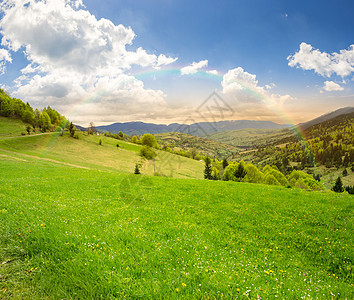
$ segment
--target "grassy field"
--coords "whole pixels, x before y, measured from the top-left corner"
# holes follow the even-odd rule
[[[148,175],[158,174],[179,178],[203,178],[203,170],[204,166],[201,162],[175,155],[162,151],[156,151],[159,154],[154,162],[143,160],[139,155],[139,151],[142,146],[102,136],[87,135],[84,133],[79,133],[79,140],[71,138],[66,131],[63,137],[55,133],[48,134],[13,137],[4,138],[0,139],[0,154],[19,153],[43,159],[47,159],[62,163],[78,165],[86,168],[103,170],[118,171],[133,173],[136,163],[142,164],[142,173]],[[102,140],[102,145],[98,145],[100,137]]]
[[[85,169],[9,152],[0,154],[0,298],[42,299],[183,298],[206,299],[221,298],[260,299],[330,298],[350,299],[354,298],[353,279],[353,196],[328,192],[308,192],[303,190],[233,182],[220,182],[135,175],[101,169]]]

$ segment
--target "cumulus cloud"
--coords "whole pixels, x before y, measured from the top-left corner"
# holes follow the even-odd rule
[[[197,73],[199,70],[207,66],[208,64],[208,60],[204,60],[197,62],[193,62],[191,65],[184,67],[180,69],[182,75],[186,75],[193,74]]]
[[[315,49],[310,45],[303,42],[300,45],[300,50],[293,55],[288,56],[287,60],[289,61],[288,65],[292,67],[296,67],[301,68],[304,70],[313,70],[317,73],[324,77],[329,77],[333,74],[343,77],[350,75],[354,70],[354,45],[351,45],[348,49],[340,50],[339,53],[335,53],[335,52],[331,54]]]
[[[168,57],[163,54],[157,55],[149,53],[141,47],[134,51],[127,50],[126,46],[133,43],[135,34],[131,28],[115,24],[109,20],[103,18],[98,20],[95,16],[85,9],[81,0],[28,0],[25,5],[23,0],[4,0],[0,6],[3,16],[0,22],[1,33],[3,37],[1,44],[9,50],[0,50],[0,67],[4,68],[3,61],[12,61],[8,51],[24,51],[29,64],[21,70],[22,74],[15,82],[18,88],[16,94],[26,100],[40,104],[50,103],[55,107],[69,107],[71,103],[84,99],[100,90],[100,102],[95,102],[90,105],[92,112],[115,114],[117,118],[139,108],[144,103],[148,103],[144,112],[148,113],[165,107],[164,95],[160,90],[145,89],[143,83],[132,76],[124,74],[129,69],[143,67],[155,67],[173,63],[177,58]],[[108,109],[100,108],[100,103],[105,103]]]
[[[6,62],[12,62],[12,59],[10,53],[5,49],[0,49],[0,75],[4,74],[4,73],[6,69]]]
[[[228,94],[235,92],[241,91],[245,89],[249,86],[255,88],[257,88],[258,81],[256,79],[256,75],[248,73],[249,72],[244,71],[242,67],[239,67],[228,71],[223,77],[222,83],[221,84],[223,89],[223,93]]]
[[[337,91],[341,91],[345,89],[338,84],[332,81],[325,81],[325,86],[324,84],[323,90],[327,91],[328,92]]]
[[[240,67],[230,70],[224,75],[221,84],[223,89],[222,92],[234,105],[234,110],[243,116],[247,115],[248,118],[263,116],[266,120],[268,115],[275,115],[271,112],[275,110],[277,111],[283,109],[285,104],[294,100],[294,98],[289,95],[270,94],[267,87],[263,87],[259,85],[255,74],[248,73],[242,68]],[[270,88],[275,86],[275,84],[269,84]]]

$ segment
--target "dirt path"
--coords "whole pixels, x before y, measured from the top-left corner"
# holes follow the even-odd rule
[[[11,150],[0,149],[0,151],[11,154],[15,154],[24,157],[31,158],[39,160],[46,161],[63,165],[73,167],[82,169],[93,170],[92,168],[82,166],[69,163],[63,162],[48,158],[44,158],[31,155],[27,154],[10,151]],[[25,159],[19,158],[18,157],[5,154],[0,154],[0,156],[6,157],[10,157],[10,158],[19,160],[26,161]]]
[[[0,138],[1,139],[6,139],[19,138],[23,138],[37,136],[44,135],[53,134],[56,132],[45,132],[47,133],[43,133],[28,135],[13,136],[1,137]]]

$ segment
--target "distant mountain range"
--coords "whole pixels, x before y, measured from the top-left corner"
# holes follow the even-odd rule
[[[306,129],[310,127],[311,126],[327,121],[341,115],[348,114],[354,112],[354,107],[345,107],[334,111],[320,116],[314,119],[307,122],[298,124],[302,129]]]
[[[175,132],[184,133],[202,137],[204,137],[215,133],[233,130],[250,128],[257,129],[277,129],[290,127],[287,125],[278,124],[270,121],[239,120],[234,120],[232,121],[206,122],[201,122],[188,125],[175,123],[168,125],[139,122],[116,123],[109,125],[95,127],[100,131],[108,131],[112,133],[117,133],[121,131],[126,134],[131,135],[141,135],[146,133],[159,134],[157,133]]]
[[[151,123],[137,122],[114,123],[109,125],[95,127],[102,132],[107,131],[113,133],[117,133],[121,131],[126,134],[131,135],[142,135],[146,133],[159,134],[159,133],[176,132],[188,134],[201,137],[206,137],[216,133],[242,129],[279,129],[292,127],[292,125],[284,124],[280,124],[270,121],[240,120],[233,120],[229,121],[209,122],[200,122],[188,125],[184,124],[173,123],[168,125]],[[345,107],[320,116],[310,121],[298,124],[302,129],[306,129],[313,125],[329,120],[338,116],[354,112],[354,107]],[[76,126],[79,129],[85,131],[87,128]]]

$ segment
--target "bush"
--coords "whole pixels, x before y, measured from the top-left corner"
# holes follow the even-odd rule
[[[264,175],[270,174],[274,176],[276,178],[277,182],[281,184],[283,186],[287,186],[289,184],[288,181],[284,175],[275,167],[271,167],[268,165],[264,167],[263,170]]]
[[[274,175],[273,175],[269,173],[268,172],[265,176],[264,181],[265,184],[272,185],[279,185],[279,186],[281,185],[277,180]]]
[[[145,158],[149,160],[150,160],[157,156],[157,154],[148,146],[147,145],[143,146],[140,150],[140,155]]]

